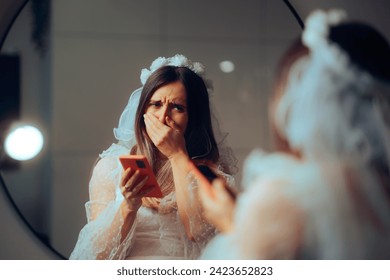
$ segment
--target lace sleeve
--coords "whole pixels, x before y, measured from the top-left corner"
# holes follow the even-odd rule
[[[87,223],[80,232],[77,243],[69,259],[124,259],[131,246],[137,220],[135,220],[133,225],[126,237],[122,238],[121,229],[124,221],[120,211],[120,205],[123,199],[119,189],[121,174],[121,167],[116,157],[105,157],[99,161],[93,171],[89,186],[90,199],[86,204]]]
[[[198,195],[198,191],[199,183],[197,179],[190,172],[188,176],[188,187],[190,195],[189,203],[190,203],[193,209],[198,209],[192,215],[191,219],[189,220],[190,224],[190,230],[194,238],[193,242],[186,245],[190,246],[192,254],[188,257],[193,259],[198,258],[200,254],[206,246],[211,239],[217,234],[217,229],[204,218],[204,211],[201,205]],[[234,186],[234,178],[230,175],[222,172],[219,167],[215,172],[226,180],[230,186]]]

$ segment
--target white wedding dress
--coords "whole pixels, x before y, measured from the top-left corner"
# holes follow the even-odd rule
[[[202,254],[201,259],[361,259],[390,259],[390,205],[388,187],[378,182],[371,171],[359,166],[354,162],[329,162],[309,160],[299,160],[284,154],[266,154],[255,150],[245,162],[243,178],[244,191],[238,199],[234,221],[234,230],[227,234],[217,235],[208,245]],[[278,200],[278,205],[273,202],[275,191],[282,200]]]
[[[159,211],[143,206],[138,210],[133,226],[125,238],[121,241],[122,237],[120,231],[123,221],[122,216],[117,212],[123,199],[120,189],[120,181],[123,168],[118,159],[120,155],[129,154],[129,150],[120,144],[114,144],[109,148],[109,153],[103,152],[101,158],[110,157],[111,165],[103,176],[93,175],[90,184],[90,194],[98,193],[99,197],[86,202],[86,210],[88,222],[81,231],[76,245],[69,259],[96,259],[103,252],[107,255],[106,259],[194,259],[198,258],[202,250],[208,242],[215,234],[215,228],[201,218],[202,212],[197,218],[203,222],[199,225],[202,233],[193,241],[188,239],[178,213],[174,192],[161,199]],[[190,180],[188,186],[192,194],[192,198],[197,197],[196,181]],[[230,182],[234,179],[230,176],[222,173]]]

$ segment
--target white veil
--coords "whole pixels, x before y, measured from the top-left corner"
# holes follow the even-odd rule
[[[390,87],[389,83],[378,79],[354,64],[343,50],[327,39],[328,31],[327,27],[342,20],[345,15],[339,11],[333,11],[328,14],[319,11],[311,16],[307,22],[307,26],[303,35],[303,40],[310,50],[310,56],[301,58],[291,69],[288,87],[279,104],[276,114],[277,126],[288,139],[291,145],[309,157],[314,156],[320,156],[361,155],[363,161],[369,164],[379,158],[389,166],[390,160],[390,153],[389,120],[387,116],[389,109],[389,101]]]
[[[115,138],[123,143],[126,147],[130,149],[135,143],[134,138],[135,140],[135,133],[134,128],[136,112],[138,107],[140,96],[143,88],[138,88],[132,93],[130,97],[127,105],[121,115],[119,121],[118,127],[113,129],[114,134]]]
[[[303,36],[303,42],[310,50],[309,56],[302,57],[291,67],[287,85],[276,110],[275,116],[277,128],[288,140],[292,148],[301,152],[303,157],[318,166],[325,174],[338,166],[338,172],[334,172],[335,177],[325,176],[328,184],[328,191],[344,190],[347,195],[342,199],[340,195],[335,195],[328,202],[327,209],[334,209],[337,214],[330,218],[335,228],[343,228],[345,236],[340,240],[353,242],[353,237],[362,234],[354,245],[344,249],[343,254],[326,255],[327,248],[335,248],[334,244],[328,242],[335,242],[337,236],[331,235],[327,242],[318,244],[323,255],[319,258],[333,258],[337,256],[343,258],[356,257],[355,251],[359,248],[359,258],[376,258],[388,255],[385,251],[390,249],[390,191],[389,187],[390,163],[390,124],[389,119],[390,83],[374,76],[354,63],[345,51],[328,38],[330,26],[340,23],[345,17],[344,13],[339,11],[317,11],[308,18]],[[318,235],[323,237],[333,229],[318,229]],[[344,178],[343,167],[350,173]],[[377,229],[373,224],[380,225]],[[334,182],[338,184],[336,189]]]

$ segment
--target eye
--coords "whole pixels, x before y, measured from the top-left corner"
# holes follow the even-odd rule
[[[161,101],[149,101],[151,102],[147,105],[150,107],[156,107],[157,108],[162,106],[162,105]]]
[[[173,109],[180,112],[184,112],[185,110],[185,106],[179,104],[175,104],[174,102],[173,107]]]

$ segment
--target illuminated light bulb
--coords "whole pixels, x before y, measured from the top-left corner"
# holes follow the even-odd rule
[[[22,161],[32,159],[42,150],[44,142],[43,136],[40,130],[33,126],[29,125],[20,125],[10,130],[10,131],[5,140],[4,147],[7,154],[13,159]]]
[[[219,63],[219,66],[222,72],[226,73],[230,73],[234,71],[235,67],[234,63],[230,61],[226,60],[227,61],[223,61]]]

